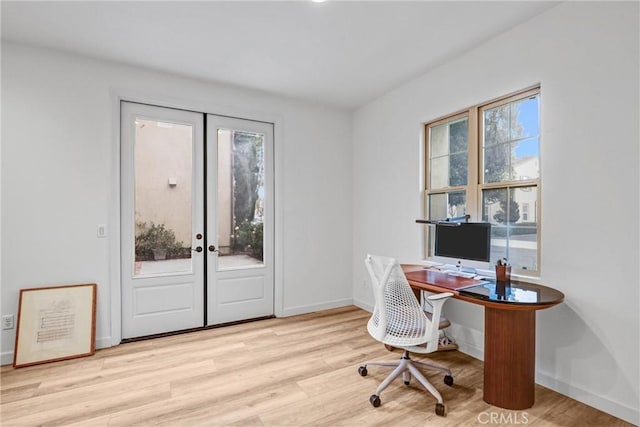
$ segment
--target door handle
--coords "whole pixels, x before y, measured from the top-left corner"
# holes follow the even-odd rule
[[[210,252],[216,252],[216,248],[215,245],[210,245],[208,248]]]
[[[203,248],[200,246],[195,247],[197,248],[192,248],[192,251],[198,252],[199,253],[203,251]]]

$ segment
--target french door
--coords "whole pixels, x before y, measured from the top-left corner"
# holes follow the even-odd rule
[[[274,314],[273,249],[273,225],[274,221],[273,186],[273,125],[266,123],[208,115],[207,122],[207,291],[208,324],[212,325],[250,318],[268,316]],[[209,165],[216,165],[216,171],[212,171]]]
[[[122,322],[122,339],[183,330],[271,315],[273,311],[273,171],[272,167],[273,125],[245,120],[231,119],[194,112],[127,102],[121,102],[121,222]]]

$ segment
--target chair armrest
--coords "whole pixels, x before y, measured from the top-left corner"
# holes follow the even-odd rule
[[[454,294],[450,292],[443,292],[445,293],[433,294],[427,297],[427,299],[431,301],[435,301],[447,298],[452,297]]]
[[[426,347],[426,352],[431,352],[436,351],[438,347],[439,329],[439,325],[443,306],[448,299],[454,295],[450,292],[443,292],[445,293],[434,294],[427,297],[427,299],[433,307],[433,311],[431,321],[427,333],[429,340]]]

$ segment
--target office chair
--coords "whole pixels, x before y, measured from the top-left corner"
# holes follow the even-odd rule
[[[444,381],[449,386],[453,385],[453,377],[450,370],[440,366],[410,359],[410,353],[419,353],[424,354],[436,351],[438,347],[440,317],[443,305],[453,294],[448,292],[429,296],[428,300],[433,307],[432,320],[428,318],[416,298],[401,268],[395,259],[367,254],[365,262],[373,286],[375,305],[373,313],[367,325],[368,331],[373,338],[388,346],[403,349],[403,355],[399,361],[367,362],[358,369],[360,376],[368,375],[367,365],[396,367],[379,386],[370,398],[370,403],[375,407],[381,406],[380,394],[392,381],[402,374],[405,385],[409,385],[411,376],[415,377],[437,400],[435,411],[437,415],[445,416],[445,408],[442,397],[438,391],[419,370],[418,366],[436,370],[445,374]]]

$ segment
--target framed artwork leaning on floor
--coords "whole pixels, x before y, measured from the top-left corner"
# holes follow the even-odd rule
[[[96,284],[63,285],[62,286],[21,289],[20,293],[13,367],[18,368],[37,364],[93,355],[95,351],[96,289]]]

